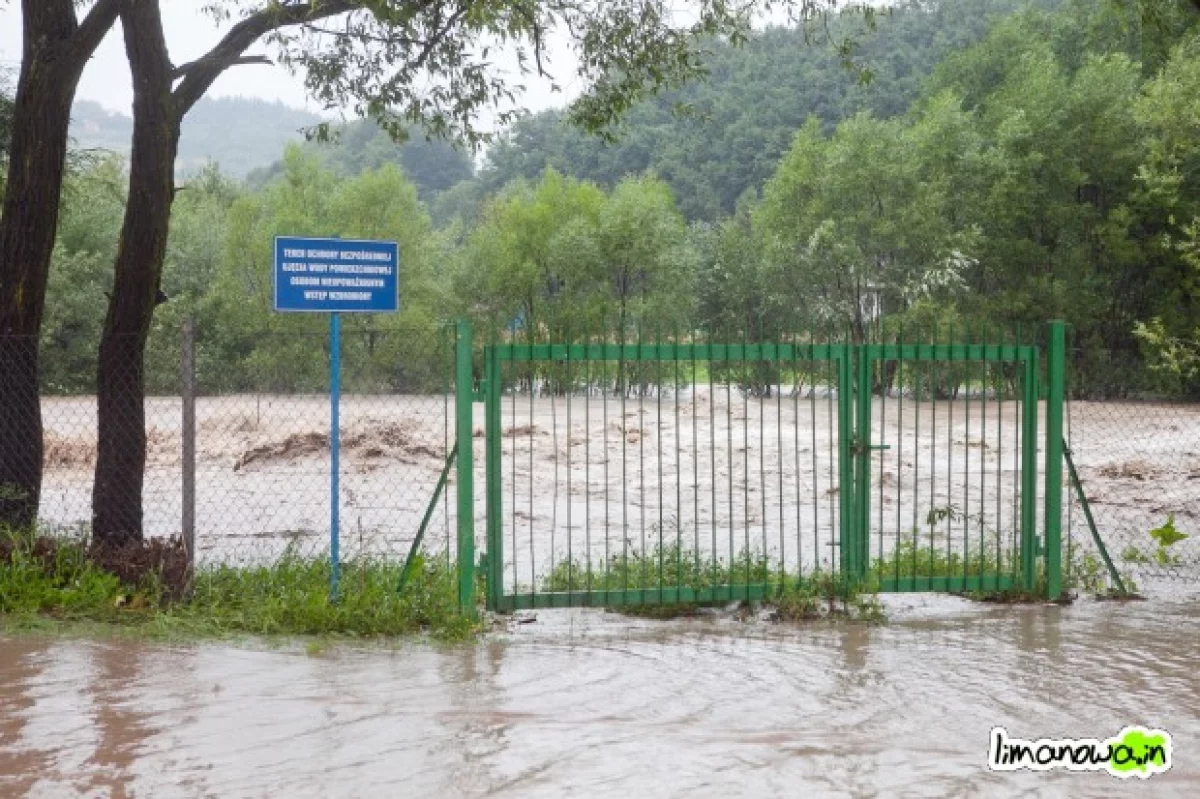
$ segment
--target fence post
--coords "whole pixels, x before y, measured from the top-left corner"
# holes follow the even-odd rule
[[[474,569],[475,565],[473,464],[473,347],[471,321],[463,319],[457,322],[455,362],[455,407],[457,454],[457,532],[459,599],[461,612],[472,618],[476,612]]]
[[[1065,386],[1065,322],[1055,321],[1049,324],[1047,373],[1048,377],[1045,434],[1045,559],[1047,598],[1054,601],[1060,597],[1062,588],[1061,537],[1062,514],[1063,438],[1063,417]]]
[[[1032,594],[1036,586],[1036,571],[1038,543],[1036,502],[1037,498],[1038,444],[1037,438],[1039,407],[1038,379],[1039,371],[1038,347],[1027,347],[1026,357],[1022,362],[1020,410],[1021,414],[1020,444],[1021,448],[1020,527],[1020,557],[1023,591]]]
[[[181,532],[188,562],[189,580],[195,569],[195,476],[196,454],[195,389],[195,332],[193,320],[189,317],[184,320],[182,332],[181,376],[182,424],[182,504]]]

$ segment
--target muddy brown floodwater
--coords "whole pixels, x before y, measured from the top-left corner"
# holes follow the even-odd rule
[[[681,536],[683,545],[702,554],[731,558],[729,550],[706,542],[732,534],[790,568],[832,561],[838,510],[836,403],[828,391],[809,397],[776,393],[771,401],[742,397],[734,388],[705,386],[662,401],[506,396],[501,404],[501,486],[507,586],[535,583],[566,557],[609,561],[626,541]],[[196,537],[202,563],[271,563],[284,552],[323,556],[329,537],[328,398],[311,396],[243,395],[200,398],[197,408]],[[1018,420],[1016,403],[964,398],[935,404],[897,397],[874,403],[872,440],[884,447],[872,460],[872,552],[890,551],[895,541],[927,526],[928,514],[939,507],[976,520],[969,533],[982,539],[982,529],[1010,533],[1018,527]],[[1200,406],[1074,402],[1071,406],[1073,452],[1100,528],[1119,553],[1128,539],[1110,537],[1135,530],[1141,541],[1171,514],[1184,532],[1200,526]],[[405,555],[427,509],[451,442],[453,406],[444,396],[348,396],[342,400],[342,555]],[[47,428],[46,478],[40,508],[46,526],[85,527],[90,521],[95,439],[95,399],[56,396],[42,401]],[[149,446],[145,488],[146,534],[165,537],[181,530],[181,401],[162,397],[147,400]],[[448,547],[457,520],[453,492],[446,492],[431,521],[427,547]],[[485,439],[476,437],[476,529],[481,550],[486,522]],[[1173,554],[1191,567],[1200,562],[1200,534],[1175,544]],[[475,428],[483,431],[483,405],[475,405]]]
[[[672,622],[637,621],[596,611],[554,611],[465,647],[410,643],[394,648],[336,648],[312,657],[301,645],[152,644],[110,640],[0,638],[0,796],[145,796],[371,796],[655,797],[674,796],[1200,796],[1200,596],[1176,596],[1129,604],[1081,602],[1073,606],[992,607],[947,598],[916,596],[889,599],[891,621],[884,626],[834,625],[787,627],[717,616]],[[989,728],[1003,724],[1014,737],[1108,737],[1128,723],[1164,728],[1173,734],[1175,768],[1144,783],[1094,774],[992,774],[985,768]]]

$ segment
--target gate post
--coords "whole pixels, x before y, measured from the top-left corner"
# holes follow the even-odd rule
[[[502,593],[503,567],[503,553],[501,460],[502,456],[500,404],[501,390],[501,374],[497,358],[496,345],[493,343],[485,347],[484,366],[485,399],[486,495],[487,575],[487,606],[489,610],[497,611]]]
[[[861,344],[854,347],[856,377],[855,382],[855,407],[856,411],[855,430],[853,441],[855,457],[855,492],[854,557],[853,564],[855,580],[861,580],[865,578],[869,563],[871,492],[871,455],[874,352],[869,344]]]
[[[1062,580],[1061,548],[1063,451],[1063,414],[1065,390],[1065,360],[1066,324],[1060,320],[1049,324],[1047,352],[1048,393],[1046,406],[1045,443],[1045,562],[1047,599],[1056,600],[1061,596]]]
[[[854,429],[855,415],[855,370],[853,360],[855,348],[849,343],[839,346],[840,353],[837,360],[838,467],[839,479],[839,528],[838,532],[840,576],[844,579],[857,579],[856,558],[857,551],[855,485]]]
[[[469,617],[474,617],[476,612],[474,568],[475,564],[473,464],[473,348],[471,321],[463,319],[457,322],[455,356],[455,422],[457,449],[457,510],[458,590],[460,610]]]

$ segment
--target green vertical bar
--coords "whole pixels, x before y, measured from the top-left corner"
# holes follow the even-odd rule
[[[456,360],[456,439],[458,446],[457,481],[459,601],[461,611],[469,617],[476,614],[474,579],[474,501],[473,478],[473,350],[471,321],[463,319],[457,323]]]
[[[1038,363],[1036,348],[1027,348],[1023,362],[1021,413],[1021,455],[1020,526],[1021,534],[1020,551],[1023,586],[1026,591],[1033,592],[1037,551],[1036,523],[1038,396],[1037,383]]]
[[[870,499],[870,472],[872,428],[872,383],[874,355],[872,344],[855,346],[857,375],[855,384],[856,422],[855,445],[855,523],[854,576],[859,579],[865,575],[869,554]]]
[[[838,416],[839,526],[839,567],[844,578],[854,573],[855,533],[856,526],[855,515],[853,439],[854,407],[854,371],[851,359],[853,350],[851,345],[844,344],[837,348],[837,388]]]
[[[485,349],[485,378],[486,492],[488,575],[488,597],[489,609],[496,610],[503,594],[503,543],[501,415],[501,377],[495,344]]]
[[[1048,599],[1055,600],[1061,596],[1061,553],[1063,450],[1063,418],[1065,387],[1065,360],[1066,324],[1060,320],[1049,324],[1047,373],[1048,377],[1045,432],[1045,495],[1044,504],[1045,526],[1045,560]]]

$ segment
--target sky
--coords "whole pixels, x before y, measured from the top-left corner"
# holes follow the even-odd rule
[[[91,100],[110,110],[129,114],[132,103],[132,90],[119,23],[108,35],[85,70],[76,96],[76,100]],[[219,78],[207,96],[214,97],[240,96],[274,100],[330,116],[307,99],[301,78],[275,66],[253,65],[232,68]],[[204,4],[201,0],[162,0],[162,10],[166,37],[172,60],[175,64],[187,63],[203,54],[219,41],[224,30],[217,28],[213,20],[199,11]],[[0,2],[0,65],[18,69],[22,48],[20,4],[14,0],[7,3]],[[570,84],[560,93],[552,92],[548,81],[539,81],[531,77],[524,80],[528,90],[521,105],[533,111],[566,104],[572,96]],[[563,42],[551,47],[551,58],[558,67],[555,71],[564,77],[570,70],[570,51]]]

